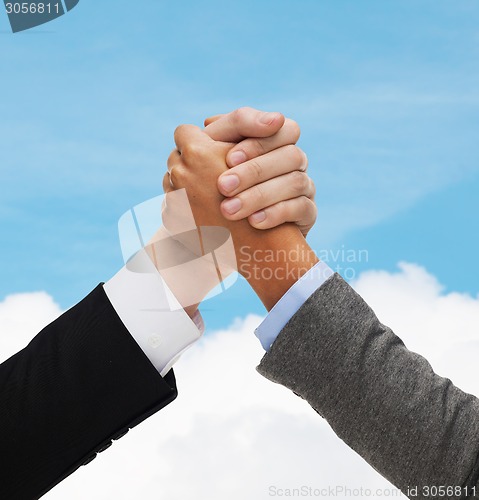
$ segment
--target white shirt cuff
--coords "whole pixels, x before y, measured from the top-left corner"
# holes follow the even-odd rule
[[[166,374],[184,351],[201,337],[204,330],[203,321],[198,311],[192,320],[182,308],[176,306],[172,308],[173,295],[144,250],[140,250],[134,258],[134,266],[125,266],[110,280],[104,284],[104,289],[112,305],[126,328],[162,377]],[[141,272],[133,272],[127,267],[133,267]]]

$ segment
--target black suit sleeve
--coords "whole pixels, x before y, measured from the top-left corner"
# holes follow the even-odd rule
[[[80,466],[87,463],[128,430],[172,401],[177,395],[175,379],[172,370],[163,379],[123,325],[100,285],[82,301],[38,334],[27,347],[0,365],[0,499],[31,500],[41,496]]]

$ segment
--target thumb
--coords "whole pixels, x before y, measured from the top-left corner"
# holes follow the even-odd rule
[[[205,127],[225,116],[224,114],[218,114],[213,116],[212,116],[205,119],[204,124]]]
[[[238,142],[246,138],[260,138],[269,137],[276,134],[281,128],[285,122],[285,118],[281,113],[275,112],[270,113],[261,111],[251,108],[244,107],[236,110],[228,114],[216,116],[213,121],[209,122],[204,131],[210,137],[216,141],[229,142]]]

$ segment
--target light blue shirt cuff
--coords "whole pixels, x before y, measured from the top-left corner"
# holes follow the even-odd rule
[[[296,282],[275,305],[261,324],[255,331],[255,334],[264,348],[267,352],[281,331],[288,322],[315,291],[325,283],[335,272],[321,260]]]

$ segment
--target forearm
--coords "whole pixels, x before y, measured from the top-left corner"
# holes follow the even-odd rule
[[[385,477],[407,494],[409,488],[419,486],[418,498],[423,498],[420,487],[435,485],[473,487],[478,479],[477,458],[479,450],[479,401],[474,397],[461,391],[448,380],[435,374],[427,360],[407,349],[402,342],[391,330],[380,323],[370,308],[337,274],[321,287],[306,303],[282,331],[261,363],[258,369],[264,376],[291,389],[309,402],[328,422],[338,435],[342,439]]]
[[[231,269],[218,269],[218,263],[212,258],[213,252],[224,253],[224,246],[228,247],[228,239],[220,228],[198,228],[185,232],[171,233],[162,225],[145,247],[145,251],[154,267],[170,290],[178,303],[191,318],[196,318],[199,305],[207,295],[227,277],[227,271],[233,271],[234,253],[231,242]],[[211,231],[216,239],[210,236]],[[219,240],[218,234],[224,238]]]
[[[248,229],[250,235],[242,240],[234,235],[238,264],[238,269],[240,273],[247,281],[269,311],[296,282],[318,262],[318,258],[306,242],[299,229],[294,224],[286,224],[268,231],[261,231]]]
[[[3,459],[0,498],[37,498],[95,455],[126,431],[173,400],[177,394],[175,380],[172,371],[162,378],[123,325],[109,301],[101,285],[86,298],[38,334],[26,348],[0,365],[0,440]]]

